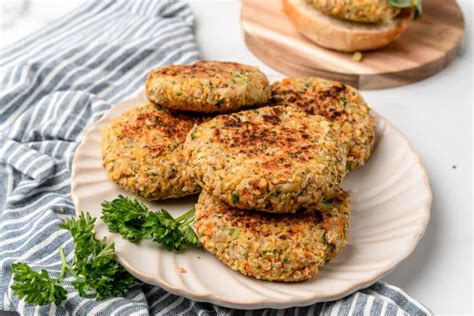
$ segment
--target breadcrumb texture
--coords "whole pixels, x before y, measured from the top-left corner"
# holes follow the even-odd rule
[[[348,152],[347,163],[348,169],[352,170],[364,164],[369,158],[373,149],[375,138],[375,131],[376,121],[375,117],[370,114],[371,110],[357,89],[339,82],[313,77],[307,78],[289,78],[273,83],[270,104],[278,106],[284,105],[293,107],[302,111],[310,115],[319,115],[324,117],[333,123],[337,134],[340,140],[346,144]]]
[[[305,0],[316,9],[325,15],[329,15],[339,19],[347,20],[355,22],[372,23],[379,23],[386,24],[392,22],[397,15],[402,11],[400,9],[390,5],[387,0]]]
[[[185,147],[196,181],[213,196],[237,208],[249,210],[256,210],[277,213],[295,213],[298,209],[319,201],[327,193],[331,192],[342,180],[346,173],[346,148],[333,131],[331,123],[321,116],[310,116],[292,107],[275,106],[249,110],[231,114],[218,116],[192,129],[186,140]]]
[[[258,68],[233,62],[199,61],[192,65],[172,65],[150,71],[147,78],[145,90],[147,96],[150,101],[170,109],[212,113],[217,112],[229,112],[242,108],[266,103],[270,95],[270,86],[266,77]]]
[[[191,115],[174,113],[155,105],[147,104],[129,110],[115,119],[111,124],[102,131],[102,150],[103,166],[111,179],[123,188],[145,199],[150,200],[173,198],[198,193],[200,189],[193,179],[183,152],[183,146],[187,133],[192,129],[193,125],[202,122],[204,118]]]
[[[302,281],[314,278],[318,275],[319,269],[339,253],[346,245],[349,233],[350,198],[348,193],[338,190],[329,198],[317,205],[312,206],[295,214],[274,214],[259,212],[252,212],[236,209],[216,199],[205,191],[201,192],[195,213],[196,219],[195,227],[201,242],[205,249],[231,268],[245,275],[264,280],[288,282]]]

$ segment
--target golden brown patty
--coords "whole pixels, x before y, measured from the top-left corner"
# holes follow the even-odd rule
[[[170,109],[200,112],[227,112],[245,107],[266,103],[270,95],[270,89],[268,81],[264,74],[258,70],[258,68],[232,62],[200,61],[192,65],[172,65],[150,71],[146,81],[146,94],[149,100]]]
[[[203,247],[227,265],[245,275],[265,280],[290,282],[301,281],[313,278],[318,274],[319,268],[331,259],[343,249],[347,242],[349,229],[350,195],[340,189],[323,207],[315,206],[293,214],[275,214],[238,210],[216,199],[203,190],[200,195],[195,214],[196,218],[195,227]]]
[[[341,182],[346,172],[346,157],[347,153],[345,145],[339,141],[332,129],[332,124],[321,116],[310,116],[291,107],[264,107],[253,110],[249,110],[227,115],[222,115],[193,128],[186,139],[185,148],[188,152],[190,164],[193,170],[196,181],[213,196],[241,209],[253,209],[277,213],[293,213],[300,208],[316,202]]]
[[[357,22],[372,23],[389,23],[400,13],[401,9],[395,7],[389,4],[387,0],[305,0],[319,11],[324,14],[332,16],[336,18]]]
[[[183,144],[187,134],[193,125],[202,121],[200,117],[174,113],[154,105],[147,104],[130,109],[118,117],[106,128],[102,132],[102,149],[103,165],[111,179],[125,189],[139,196],[149,200],[172,198],[198,193],[200,189],[194,181],[187,167],[187,163],[183,154]]]
[[[347,159],[348,169],[352,170],[359,166],[363,165],[370,155],[373,148],[375,137],[375,130],[376,120],[370,113],[370,109],[364,99],[355,88],[346,85],[342,83],[318,78],[289,78],[273,83],[270,104],[279,106],[284,105],[291,106],[303,111],[308,114],[313,115],[321,115],[335,124],[339,137],[348,147],[348,155]]]

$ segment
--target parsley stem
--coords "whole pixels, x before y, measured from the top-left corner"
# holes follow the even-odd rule
[[[60,275],[58,278],[58,281],[60,281],[64,279],[66,273],[68,272],[75,277],[77,277],[77,275],[69,264],[67,263],[63,247],[61,247],[60,250],[61,263],[62,263]]]
[[[191,214],[193,214],[195,210],[195,208],[192,208],[192,209],[183,214],[175,219],[177,222],[181,222],[181,221],[189,218]]]
[[[68,265],[66,259],[63,246],[62,248],[61,246],[60,251],[61,263],[62,263],[60,275],[58,279],[58,280],[62,280],[64,278],[65,274],[66,273],[68,269]]]

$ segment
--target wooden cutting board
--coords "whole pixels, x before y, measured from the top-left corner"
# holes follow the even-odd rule
[[[353,61],[352,54],[337,52],[320,47],[308,40],[297,32],[282,10],[281,0],[242,0],[241,22],[245,40],[250,50],[266,64],[290,76],[318,76],[345,82],[361,89],[378,89],[399,86],[414,82],[430,76],[440,71],[454,58],[462,40],[464,32],[464,21],[462,13],[457,3],[453,0],[427,0],[423,1],[424,14],[420,19],[413,21],[399,39],[382,49],[364,53],[362,62]]]

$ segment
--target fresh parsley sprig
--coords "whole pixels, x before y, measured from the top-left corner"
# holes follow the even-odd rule
[[[194,213],[195,209],[194,208],[175,219],[166,210],[161,209],[157,212],[150,212],[146,226],[152,225],[151,234],[153,241],[160,244],[170,251],[179,251],[192,247],[197,248],[201,248],[202,246],[196,234],[192,228],[191,225],[194,220]]]
[[[74,279],[72,284],[82,297],[90,290],[94,290],[97,299],[102,299],[109,296],[118,296],[122,294],[135,283],[135,279],[115,260],[114,243],[107,243],[105,239],[97,240],[93,231],[95,219],[88,214],[81,213],[78,219],[67,219],[60,227],[70,231],[74,241],[75,250],[73,266],[67,263],[63,248],[59,249],[62,264],[59,277],[55,278],[50,277],[45,269],[39,272],[35,271],[25,263],[16,263],[12,265],[15,283],[11,287],[16,296],[31,304],[42,305],[52,303],[58,305],[67,297],[67,292],[60,283],[69,273]]]
[[[110,231],[119,233],[124,238],[134,242],[138,242],[143,239],[151,238],[155,242],[161,244],[165,249],[178,252],[190,247],[200,248],[202,247],[196,234],[191,226],[194,220],[194,208],[179,217],[175,218],[168,212],[163,209],[153,212],[149,211],[147,207],[141,202],[134,198],[121,196],[111,201],[104,201],[102,204],[102,215],[101,219],[107,224]]]
[[[12,270],[14,274],[14,280],[15,282],[11,287],[16,296],[26,301],[26,302],[38,305],[42,305],[54,302],[57,306],[67,297],[67,291],[59,283],[64,276],[57,278],[51,278],[46,270],[43,269],[39,272],[34,271],[31,267],[24,263],[14,263],[12,266]]]
[[[87,214],[82,213],[78,219],[67,219],[60,227],[70,231],[74,240],[75,247],[74,266],[68,268],[77,279],[71,283],[79,292],[81,296],[85,296],[88,290],[95,290],[97,300],[112,296],[118,296],[122,294],[135,283],[135,279],[115,260],[115,251],[113,243],[107,243],[105,238],[101,240],[97,240],[93,231],[94,225],[96,219]]]
[[[388,3],[392,6],[398,8],[415,8],[415,18],[417,18],[422,15],[423,12],[422,7],[422,0],[388,0]]]
[[[50,277],[46,269],[37,272],[25,263],[13,263],[12,267],[14,283],[11,288],[16,296],[30,304],[42,305],[52,303],[59,305],[67,296],[67,290],[60,284],[68,274],[73,277],[72,285],[78,291],[81,296],[86,296],[90,291],[94,291],[96,299],[101,299],[112,296],[120,296],[135,283],[135,279],[116,261],[114,244],[107,242],[105,238],[101,240],[96,239],[94,231],[95,218],[83,212],[78,218],[66,219],[60,227],[71,232],[74,242],[74,257],[72,265],[68,264],[63,248],[59,249],[62,264],[59,277]],[[136,242],[149,237],[170,251],[179,251],[191,247],[200,248],[201,244],[191,225],[194,220],[194,209],[176,218],[164,209],[160,209],[156,212],[150,212],[142,202],[130,197],[120,196],[112,201],[103,201],[102,218],[107,224],[110,231],[119,233],[126,239]]]
[[[119,195],[119,197],[111,201],[106,201],[102,202],[102,215],[101,219],[107,224],[110,231],[119,233],[124,238],[133,242],[138,242],[143,239],[149,237],[153,228],[151,224],[146,221],[150,221],[149,216],[149,211],[143,203],[136,199]]]

